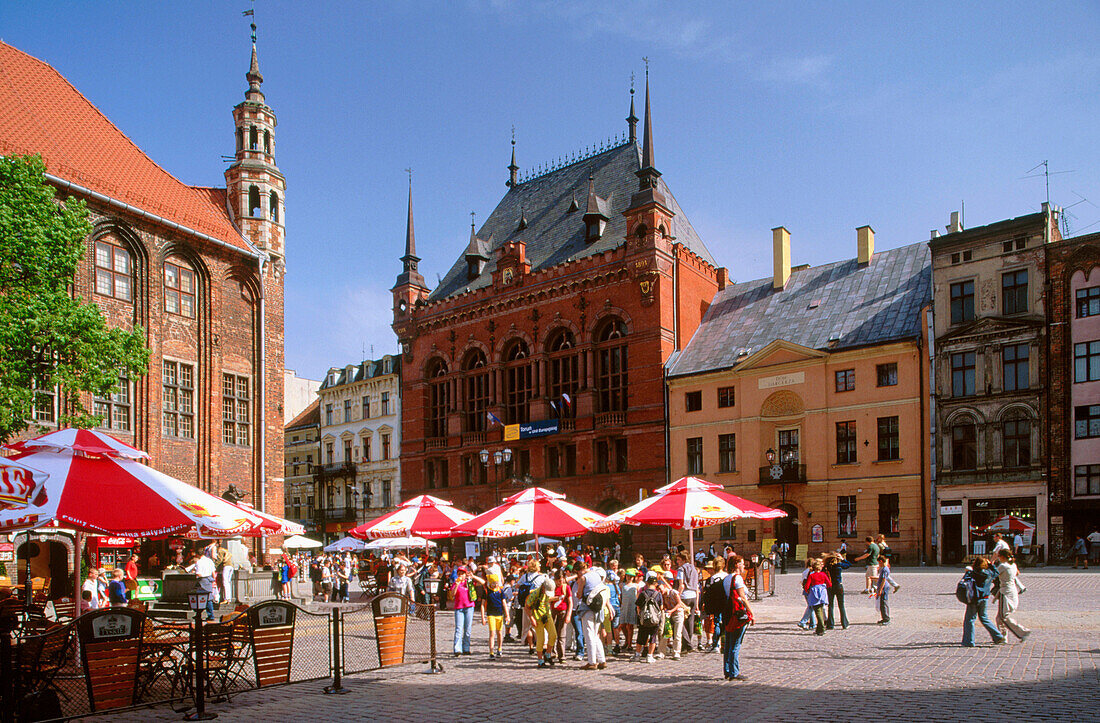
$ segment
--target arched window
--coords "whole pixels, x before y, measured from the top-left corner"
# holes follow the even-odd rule
[[[264,134],[264,152],[270,155],[271,151],[271,136],[269,131],[265,129]]]
[[[622,320],[614,316],[602,322],[596,333],[597,389],[598,412],[625,412],[627,405],[627,346],[624,340],[627,333],[626,327]]]
[[[1021,412],[1017,411],[1010,414],[1002,423],[1002,454],[1003,466],[1007,468],[1016,467],[1027,467],[1031,465],[1032,458],[1031,451],[1031,420]]]
[[[269,195],[269,211],[270,209],[269,218],[275,222],[279,222],[279,199],[277,194],[275,191],[271,191]]]
[[[525,342],[520,339],[515,339],[506,346],[504,356],[505,364],[505,380],[506,422],[510,424],[529,422],[529,410],[528,401],[531,395],[531,365],[528,359],[529,351]]]
[[[132,288],[133,266],[129,252],[110,238],[105,237],[95,242],[95,290],[97,294],[125,301],[132,301]]]
[[[248,216],[257,218],[262,217],[262,213],[261,198],[259,188],[254,185],[249,186]]]
[[[465,399],[464,427],[466,432],[478,432],[487,430],[487,414],[489,403],[489,377],[486,357],[482,351],[474,349],[467,354],[463,362],[463,391]]]
[[[258,132],[256,126],[252,125],[254,126],[250,126],[249,135],[249,144],[250,150],[258,150]]]
[[[193,270],[186,261],[178,257],[171,257],[164,262],[164,282],[165,312],[191,318],[195,318],[196,302],[196,277]]]
[[[236,130],[236,150],[242,150],[244,147],[244,133],[243,128],[238,127]]]
[[[547,390],[550,398],[552,414],[559,418],[575,419],[575,401],[578,382],[578,357],[575,347],[575,339],[571,331],[563,328],[552,333],[547,346],[550,357],[548,367],[548,379]]]
[[[448,371],[445,361],[437,358],[429,364],[427,371],[428,386],[427,390],[428,400],[428,437],[442,438],[447,436],[446,421],[446,415],[449,404],[449,390],[448,381],[444,378]]]

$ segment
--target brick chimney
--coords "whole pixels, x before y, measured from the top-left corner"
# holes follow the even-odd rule
[[[791,272],[790,245],[790,234],[785,227],[780,226],[772,229],[773,235],[773,266],[774,270],[773,285],[774,290],[782,290],[789,279]]]
[[[869,264],[874,254],[874,239],[875,237],[874,230],[868,225],[857,228],[857,243],[858,251],[857,255],[858,265],[863,266]]]

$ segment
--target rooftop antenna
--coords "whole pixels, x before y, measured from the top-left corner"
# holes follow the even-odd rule
[[[1050,202],[1049,181],[1049,175],[1055,175],[1066,174],[1076,172],[1072,170],[1068,171],[1062,171],[1050,172],[1048,160],[1044,160],[1025,173],[1034,175],[1024,175],[1024,179],[1042,176],[1045,180],[1046,200],[1048,206]],[[1042,173],[1033,173],[1041,167],[1043,168]]]

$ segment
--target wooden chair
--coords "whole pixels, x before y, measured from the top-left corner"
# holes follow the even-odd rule
[[[59,621],[63,620],[70,621],[76,618],[77,610],[77,603],[71,598],[63,597],[52,601],[53,604],[54,618]]]
[[[203,629],[206,682],[205,682],[207,694],[213,698],[230,699],[233,682],[239,677],[240,665],[239,649],[234,640],[235,621],[204,624]]]
[[[136,702],[139,689],[140,662],[142,657],[146,616],[139,611],[121,607],[95,611],[81,616],[76,620],[81,646],[81,660],[86,681],[89,704],[92,712],[130,706]]]
[[[32,579],[32,602],[36,605],[44,607],[49,600],[50,579],[38,577]]]
[[[30,719],[36,719],[36,713],[43,714],[59,706],[59,699],[67,697],[57,684],[58,675],[71,659],[72,653],[73,626],[53,622],[42,633],[24,637],[17,642],[14,673],[18,682],[19,699],[18,708]]]

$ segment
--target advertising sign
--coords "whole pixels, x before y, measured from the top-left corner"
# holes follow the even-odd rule
[[[551,419],[527,423],[506,425],[504,429],[504,441],[513,441],[555,434],[559,432],[559,420],[555,419]]]

